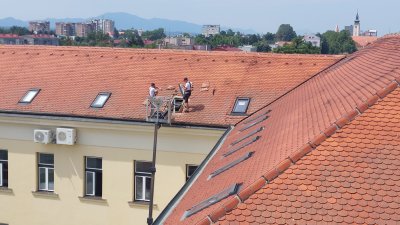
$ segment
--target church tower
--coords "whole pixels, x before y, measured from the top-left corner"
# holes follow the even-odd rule
[[[354,22],[353,32],[353,36],[360,36],[361,32],[360,25],[359,15],[357,10],[357,13],[356,18]]]

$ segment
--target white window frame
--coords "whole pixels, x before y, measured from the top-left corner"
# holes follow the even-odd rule
[[[102,161],[102,157],[86,156],[85,157],[85,196],[96,196],[96,171],[100,171],[102,175],[103,170],[103,166],[101,169],[97,168],[88,167],[88,159],[101,159]],[[88,193],[88,173],[92,174],[93,179],[92,188],[93,192],[92,193]],[[91,170],[95,170],[95,171],[89,171]],[[97,196],[100,197],[102,196]],[[101,185],[103,185],[102,183]]]
[[[54,154],[50,153],[40,152],[37,154],[38,160],[38,171],[37,169],[38,174],[37,179],[38,177],[38,183],[37,190],[40,191],[54,192],[55,182],[55,178],[54,174],[55,170],[54,159]],[[40,158],[42,154],[45,155],[52,155],[53,157],[53,164],[43,163],[40,162]],[[41,179],[41,177],[40,170],[43,169],[45,170],[45,187],[43,188],[42,189],[40,185]],[[50,188],[49,177],[49,170],[52,170],[53,174],[53,188]]]
[[[85,177],[86,175],[85,183],[86,181],[85,186],[85,195],[88,196],[95,196],[96,191],[95,188],[96,190],[95,186],[96,187],[95,183],[96,179],[96,173],[92,171],[86,171]],[[88,190],[89,185],[88,184],[88,176],[89,178],[88,174],[91,174],[93,179],[92,182],[92,193],[89,193]]]
[[[53,177],[54,179],[54,168],[44,167],[39,167],[39,183],[38,187],[39,191],[47,191],[52,192],[54,191],[54,184],[51,190],[49,187],[49,170],[53,170]],[[41,188],[40,186],[41,178],[40,174],[41,176],[40,170],[43,169],[45,170],[45,188]],[[44,165],[50,165],[48,164],[41,164]],[[53,185],[54,183],[54,181],[53,179]]]
[[[148,182],[153,182],[151,181],[152,177],[152,174],[148,172],[143,172],[137,171],[137,163],[152,163],[148,161],[135,161],[134,182],[134,196],[135,196],[134,200],[137,201],[142,201],[149,202],[150,200],[151,199],[146,199],[146,178],[148,178],[151,180]],[[138,199],[137,196],[137,188],[138,186],[136,180],[137,177],[141,177],[142,181],[142,194],[143,198],[142,199]]]
[[[147,178],[150,179],[150,183],[151,181],[151,176],[137,175],[135,175],[135,196],[135,200],[140,201],[144,201],[149,202],[150,200],[151,199],[146,199],[146,182]],[[136,178],[141,178],[142,180],[142,194],[143,198],[138,198],[137,193],[138,195],[137,188],[138,186],[136,182],[137,180]]]

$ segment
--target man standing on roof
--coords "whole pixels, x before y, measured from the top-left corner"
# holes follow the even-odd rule
[[[149,88],[149,96],[152,97],[156,97],[156,96],[158,93],[158,89],[155,85],[155,83],[151,83],[150,87]]]
[[[184,100],[184,112],[189,112],[189,97],[191,96],[192,88],[192,84],[188,79],[186,76],[183,80],[185,83],[184,88],[183,86],[184,92],[183,98]]]

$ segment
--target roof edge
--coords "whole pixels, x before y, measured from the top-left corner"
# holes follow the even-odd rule
[[[273,168],[258,179],[235,195],[230,197],[224,205],[220,206],[205,217],[195,224],[198,225],[211,225],[217,222],[229,212],[237,208],[238,205],[248,199],[252,195],[275,179],[281,174],[305,156],[314,150],[327,139],[359,116],[393,91],[400,87],[400,75],[386,87],[378,91],[367,100],[358,104],[354,109],[347,112],[340,118],[330,126],[301,147],[295,152],[290,155]]]
[[[59,120],[66,120],[88,122],[96,122],[111,123],[132,124],[146,126],[152,126],[153,123],[147,122],[143,120],[133,119],[124,119],[108,117],[81,116],[70,115],[66,114],[43,113],[31,112],[12,111],[4,110],[0,110],[0,115],[6,115],[16,117],[26,117]],[[230,125],[212,125],[196,123],[185,123],[179,122],[171,124],[172,125],[167,124],[163,125],[169,127],[182,128],[187,128],[210,129],[227,129]]]

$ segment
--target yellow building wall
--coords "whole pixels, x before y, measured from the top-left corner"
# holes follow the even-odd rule
[[[0,149],[7,149],[9,161],[9,187],[12,191],[0,191],[0,222],[12,225],[117,225],[146,224],[148,213],[148,206],[132,203],[134,196],[134,160],[151,160],[152,132],[145,132],[141,134],[138,130],[134,131],[119,131],[120,127],[105,132],[112,133],[108,145],[113,145],[113,139],[119,142],[124,141],[121,137],[128,132],[137,143],[137,146],[143,146],[143,142],[151,140],[146,149],[123,147],[99,146],[79,143],[79,131],[89,139],[90,134],[96,133],[100,128],[78,128],[78,144],[73,146],[67,146],[52,144],[47,145],[35,143],[31,140],[24,140],[24,132],[31,134],[33,140],[33,128],[38,126],[33,122],[28,128],[26,124],[0,124]],[[192,138],[193,143],[200,142],[200,146],[189,146],[190,140],[183,140],[182,148],[182,136],[192,130],[175,130],[171,128],[161,128],[159,146],[161,150],[157,152],[157,170],[155,183],[154,218],[158,215],[183,185],[186,178],[186,164],[200,164],[207,154],[217,142],[223,131],[207,131],[208,135],[196,134]],[[84,193],[84,156],[91,156],[102,157],[103,163],[103,201],[80,198]],[[54,153],[55,167],[55,195],[42,195],[35,193],[37,189],[37,152]],[[91,137],[94,140],[103,136],[97,134]],[[48,122],[45,127],[53,126],[52,122]],[[199,147],[204,148],[204,152],[195,149]],[[135,134],[140,138],[135,140]],[[173,151],[174,145],[178,151]],[[6,130],[13,131],[6,134]],[[186,147],[188,152],[183,152]],[[164,147],[168,146],[169,150]],[[13,134],[16,138],[12,138]],[[136,145],[132,143],[132,147]]]

